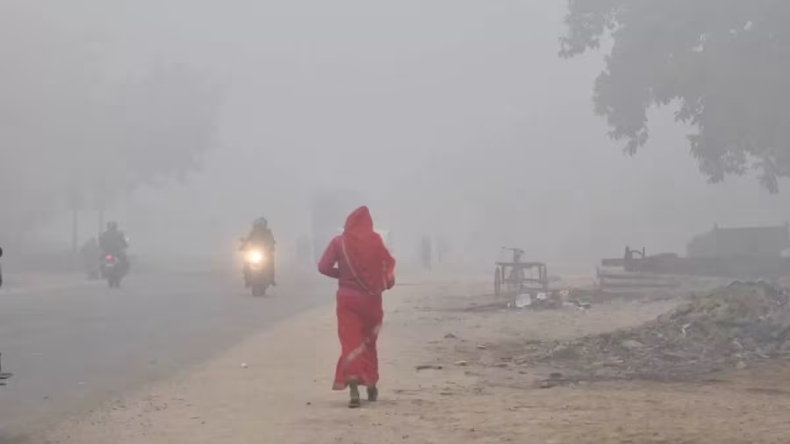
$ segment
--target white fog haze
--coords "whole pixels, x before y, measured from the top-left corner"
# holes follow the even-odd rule
[[[387,444],[541,443],[546,444],[749,444],[790,442],[790,63],[790,0],[0,0],[0,444]]]
[[[769,194],[751,177],[729,178],[722,184],[709,184],[689,154],[685,136],[690,130],[672,122],[673,106],[651,113],[651,141],[636,157],[624,155],[619,144],[608,139],[605,121],[593,113],[591,85],[602,67],[603,53],[597,51],[570,60],[557,57],[566,5],[552,1],[253,2],[249,1],[4,1],[1,12],[3,63],[12,66],[4,88],[6,125],[20,113],[41,114],[34,126],[20,133],[51,132],[53,149],[16,168],[17,151],[41,149],[17,138],[2,142],[2,165],[33,179],[42,164],[57,164],[96,139],[62,128],[73,116],[90,122],[89,113],[112,113],[89,105],[119,89],[142,81],[156,66],[177,67],[219,92],[215,134],[208,148],[198,154],[197,169],[186,172],[181,179],[163,176],[156,187],[141,184],[108,206],[106,219],[117,219],[133,241],[136,255],[226,260],[254,217],[267,216],[278,238],[283,258],[292,257],[297,236],[310,233],[310,198],[318,190],[347,189],[363,192],[379,224],[394,232],[402,260],[414,260],[418,236],[427,233],[449,237],[458,261],[490,263],[502,245],[522,245],[536,259],[584,266],[602,255],[619,255],[625,244],[643,246],[652,251],[682,251],[689,238],[717,223],[726,226],[782,223],[790,218],[786,196]],[[47,218],[29,228],[26,238],[69,245],[72,218],[61,201]],[[95,233],[97,218],[88,207],[81,215],[80,239]],[[14,180],[3,179],[3,202],[18,200]],[[39,191],[63,200],[44,177]],[[6,242],[16,234],[4,229]]]

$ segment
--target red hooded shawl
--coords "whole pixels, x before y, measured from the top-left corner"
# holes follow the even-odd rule
[[[374,231],[373,221],[368,208],[363,206],[351,213],[347,219],[343,235],[343,252],[356,280],[365,291],[371,294],[379,294],[394,285],[394,274],[395,262],[385,246],[379,234]]]

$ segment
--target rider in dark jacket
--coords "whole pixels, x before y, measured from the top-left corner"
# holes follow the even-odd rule
[[[107,230],[99,236],[99,244],[101,248],[103,256],[110,255],[117,257],[120,262],[126,267],[128,267],[128,260],[126,254],[126,250],[128,247],[128,242],[126,237],[123,232],[119,230],[116,222],[109,222],[107,225]]]
[[[272,250],[274,250],[276,242],[272,232],[268,225],[266,218],[258,218],[253,224],[253,226],[250,232],[245,239],[244,244],[244,248],[251,246],[260,246]]]
[[[241,246],[242,252],[252,247],[258,247],[263,248],[268,252],[271,259],[269,262],[269,267],[272,279],[272,284],[276,286],[275,279],[275,248],[276,242],[272,232],[268,225],[268,221],[262,217],[255,220],[252,228],[250,232],[244,239]]]

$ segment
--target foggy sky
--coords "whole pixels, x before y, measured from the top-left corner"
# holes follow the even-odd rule
[[[619,146],[607,139],[605,122],[592,114],[592,83],[602,66],[601,52],[568,61],[556,57],[565,4],[556,0],[511,1],[433,0],[369,1],[133,0],[5,0],[0,9],[36,23],[31,29],[20,23],[13,32],[44,31],[38,38],[89,47],[103,65],[101,83],[111,86],[140,76],[157,60],[182,63],[222,86],[225,91],[218,144],[186,184],[174,182],[163,188],[139,190],[111,213],[125,225],[138,251],[155,254],[165,241],[198,255],[227,254],[255,216],[266,215],[285,249],[309,229],[308,199],[316,189],[356,189],[365,194],[379,225],[393,231],[407,251],[421,233],[447,233],[457,247],[489,263],[501,245],[525,246],[531,258],[562,262],[588,262],[602,255],[620,255],[625,245],[680,253],[689,237],[714,225],[775,224],[790,220],[787,195],[770,196],[751,178],[729,179],[725,184],[711,185],[699,174],[684,137],[689,130],[673,123],[671,110],[657,110],[651,123],[651,143],[636,157],[624,157]],[[68,218],[64,216],[41,231],[54,240],[65,236]],[[90,232],[94,225],[88,218],[84,230]]]

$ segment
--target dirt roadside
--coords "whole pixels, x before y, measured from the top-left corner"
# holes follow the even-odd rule
[[[502,442],[561,443],[790,443],[790,367],[780,365],[722,375],[704,383],[609,382],[540,389],[538,384],[551,370],[516,365],[501,354],[498,344],[531,339],[563,339],[640,324],[672,308],[676,302],[615,302],[586,310],[568,309],[545,311],[488,310],[482,285],[404,285],[386,297],[387,317],[381,339],[382,401],[355,411],[345,408],[345,395],[329,391],[338,348],[333,307],[324,307],[285,321],[210,362],[114,402],[86,416],[69,420],[34,442],[87,444],[198,443],[498,443]],[[418,372],[417,366],[431,366]]]

